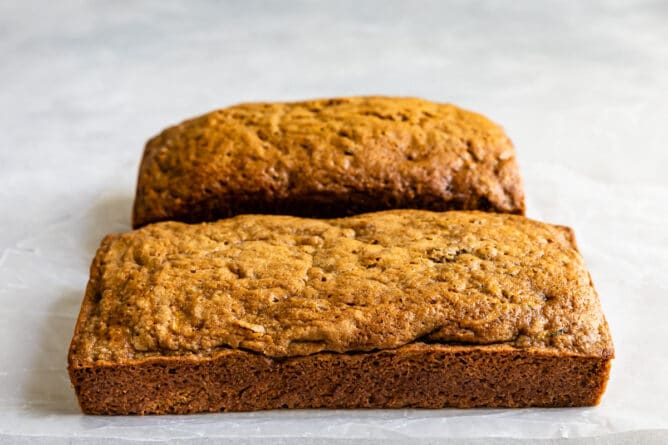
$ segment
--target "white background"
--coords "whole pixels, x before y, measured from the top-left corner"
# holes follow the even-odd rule
[[[207,436],[231,439],[294,437],[325,440],[335,438],[430,441],[434,439],[598,437],[599,441],[668,441],[668,353],[668,284],[668,2],[490,1],[454,2],[352,1],[308,2],[60,1],[48,2],[0,0],[0,441],[57,441],[112,438],[195,441]],[[144,142],[163,127],[214,108],[250,100],[283,100],[372,93],[416,96],[453,103],[481,112],[503,125],[515,143],[524,180],[529,217],[574,227],[610,323],[617,353],[607,394],[598,408],[555,410],[324,411],[136,418],[81,417],[66,372],[66,353],[94,252],[104,233],[128,230],[136,173]]]

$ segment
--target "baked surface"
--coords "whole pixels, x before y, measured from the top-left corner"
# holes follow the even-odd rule
[[[178,220],[188,222],[212,221],[242,213],[286,214],[311,217],[336,217],[394,208],[420,208],[429,210],[472,209],[524,214],[524,198],[513,146],[501,128],[484,117],[448,104],[439,104],[420,99],[381,97],[354,97],[287,103],[249,103],[218,110],[168,128],[147,143],[140,168],[133,214],[134,227],[162,220]]]
[[[331,220],[265,215],[244,215],[216,222],[191,225],[174,222],[157,223],[125,234],[106,237],[97,253],[69,354],[70,374],[85,413],[150,413],[264,409],[285,405],[298,407],[491,406],[570,406],[596,403],[603,392],[614,347],[591,280],[569,229],[513,215],[478,212],[434,212],[414,210],[394,210]],[[411,386],[394,387],[410,378],[429,381],[422,394]],[[344,372],[347,391],[323,392],[330,383],[341,379]],[[373,401],[358,397],[369,390],[385,396]],[[216,373],[229,373],[227,380],[213,379]],[[212,390],[225,393],[212,402]],[[271,401],[261,394],[276,391]]]

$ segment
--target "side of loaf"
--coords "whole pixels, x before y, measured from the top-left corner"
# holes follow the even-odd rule
[[[182,414],[204,412],[230,412],[290,408],[393,408],[556,407],[590,406],[598,404],[608,380],[610,358],[562,354],[552,351],[513,348],[508,346],[462,346],[438,344],[413,343],[399,348],[351,354],[324,353],[276,359],[241,350],[220,349],[217,354],[205,357],[163,357],[147,358],[138,363],[99,363],[95,365],[69,368],[82,410],[87,414]]]
[[[469,209],[524,214],[524,196],[512,143],[501,128],[481,115],[450,105],[409,98],[373,97],[354,97],[287,103],[249,103],[221,109],[168,128],[147,143],[139,172],[133,215],[133,227],[164,220],[191,222],[211,221],[243,213],[285,214],[320,218],[337,217],[392,208],[412,208],[433,210]]]
[[[153,224],[129,233],[106,237],[97,253],[70,350],[69,371],[83,411],[96,414],[163,413],[252,410],[285,407],[370,407],[577,406],[597,404],[606,386],[613,346],[595,289],[569,229],[511,215],[476,212],[433,212],[414,210],[395,210],[330,220],[264,215],[244,215],[216,222],[193,225],[171,222]]]

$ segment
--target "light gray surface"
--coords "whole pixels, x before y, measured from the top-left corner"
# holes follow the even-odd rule
[[[531,1],[387,2],[50,2],[0,1],[0,442],[109,440],[199,440],[204,436],[235,439],[302,437],[323,441],[344,437],[362,441],[420,439],[425,443],[448,437],[461,443],[487,437],[544,439],[566,437],[599,437],[595,443],[668,442],[667,372],[668,304],[665,276],[668,259],[668,148],[668,2],[537,2]],[[417,96],[456,103],[483,113],[503,124],[517,146],[531,217],[574,227],[612,328],[617,353],[609,388],[600,408],[564,410],[302,412],[140,418],[95,418],[80,416],[65,370],[65,356],[93,253],[104,233],[127,230],[137,166],[145,140],[164,126],[217,107],[248,100],[279,100],[371,93]]]
[[[497,438],[457,439],[383,439],[381,443],[389,445],[403,445],[407,443],[416,445],[562,445],[665,445],[668,438],[668,434],[664,431],[636,431],[632,432],[618,433],[594,437],[561,439],[519,439]],[[373,445],[378,444],[379,440],[369,439],[325,439],[308,437],[310,438],[291,438],[287,439],[265,438],[217,439],[215,443],[223,445],[341,445],[352,443],[356,445]],[[121,445],[137,444],[134,440],[115,439],[65,438],[40,438],[21,436],[12,436],[11,440],[16,444],[72,445],[70,444]],[[171,445],[199,445],[212,442],[209,438],[184,439],[174,439],[159,443]]]

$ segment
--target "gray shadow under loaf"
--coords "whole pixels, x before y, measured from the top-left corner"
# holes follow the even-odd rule
[[[82,234],[86,251],[90,256],[89,260],[91,260],[100,244],[101,240],[108,234],[125,232],[131,230],[131,214],[133,202],[133,198],[129,196],[120,195],[102,196],[84,215],[84,231]]]

